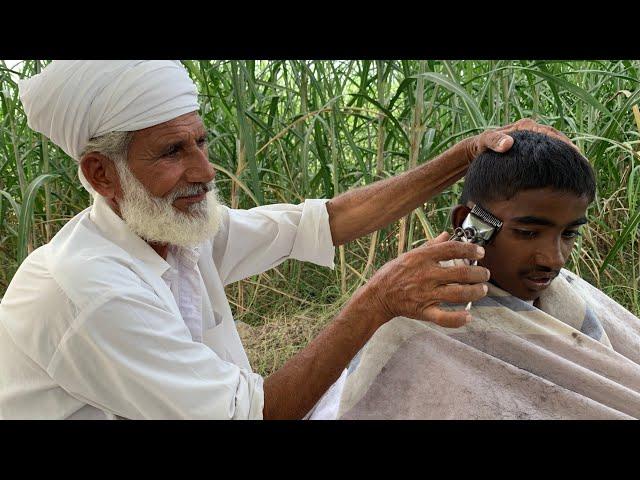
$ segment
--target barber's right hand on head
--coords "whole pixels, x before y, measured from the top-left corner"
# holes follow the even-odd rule
[[[563,133],[550,126],[540,124],[529,118],[524,118],[515,122],[496,129],[488,130],[474,137],[470,138],[467,144],[470,158],[475,158],[481,153],[489,149],[498,152],[504,152],[510,149],[513,144],[513,138],[508,134],[521,130],[529,130],[549,136],[561,141],[569,145],[579,151],[578,147]]]
[[[471,319],[468,310],[446,311],[440,308],[440,303],[444,302],[464,304],[470,301],[476,301],[485,296],[488,288],[483,282],[489,281],[489,272],[485,267],[464,265],[448,267],[441,267],[440,261],[459,259],[479,260],[484,256],[484,248],[470,243],[448,241],[449,235],[444,232],[436,238],[417,248],[412,250],[385,264],[369,281],[366,286],[373,300],[373,306],[382,310],[388,319],[398,316],[403,316],[432,322],[445,327],[455,328],[463,325]]]

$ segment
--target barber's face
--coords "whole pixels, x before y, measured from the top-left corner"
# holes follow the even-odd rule
[[[482,206],[503,222],[502,228],[489,245],[485,246],[485,256],[479,263],[491,271],[491,282],[506,291],[524,300],[535,300],[557,275],[568,259],[581,225],[586,224],[586,210],[589,203],[587,198],[548,188],[521,191],[509,200],[488,202]],[[454,213],[454,224],[459,227],[469,210],[458,208]]]
[[[196,112],[192,112],[155,126],[135,132],[128,151],[129,169],[154,197],[165,197],[175,191],[189,191],[189,187],[199,184],[203,185],[213,180],[216,172],[208,159],[208,151],[206,133],[202,120]],[[204,190],[200,195],[183,196],[179,195],[173,202],[174,207],[184,212],[188,212],[191,205],[202,201],[205,196]]]

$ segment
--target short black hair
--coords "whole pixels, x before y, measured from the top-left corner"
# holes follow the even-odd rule
[[[460,198],[460,204],[464,205],[470,200],[477,203],[499,200],[508,200],[523,190],[549,187],[561,191],[574,193],[578,196],[587,196],[591,203],[595,196],[595,176],[592,168],[587,159],[574,148],[562,141],[541,133],[525,130],[508,133],[514,140],[512,147],[502,154],[489,150],[482,153],[472,162],[466,175],[462,194]]]

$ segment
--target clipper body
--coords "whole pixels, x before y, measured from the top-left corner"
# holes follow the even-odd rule
[[[478,204],[476,204],[471,210],[469,214],[463,222],[461,227],[456,228],[450,240],[456,241],[460,241],[477,244],[483,246],[489,243],[501,228],[504,223]],[[470,310],[472,302],[469,302],[464,310]],[[470,265],[477,265],[477,261],[473,261]]]

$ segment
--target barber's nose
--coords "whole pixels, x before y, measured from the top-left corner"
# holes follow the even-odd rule
[[[215,170],[212,164],[209,162],[208,155],[200,149],[195,149],[186,160],[188,164],[185,171],[186,181],[194,183],[207,183],[211,181],[215,178]]]
[[[536,254],[536,262],[538,265],[546,267],[552,270],[559,270],[564,267],[567,258],[565,253],[563,250],[561,240],[552,240],[554,241],[549,241],[539,247]]]

